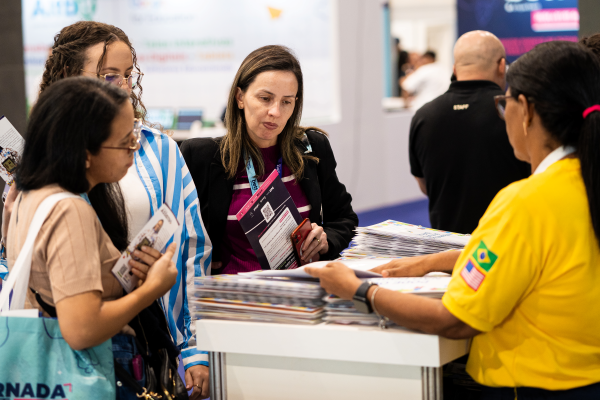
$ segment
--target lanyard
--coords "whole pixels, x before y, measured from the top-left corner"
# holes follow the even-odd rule
[[[84,192],[85,193],[80,193],[79,196],[85,200],[89,205],[93,207],[90,200],[89,199],[88,194]]]
[[[569,146],[560,146],[549,154],[538,166],[534,172],[534,176],[536,174],[543,173],[549,167],[556,162],[573,153],[576,151],[575,147]]]
[[[259,186],[255,170],[251,156],[249,156],[245,151],[245,159],[247,160],[246,169],[250,186],[251,191],[253,195],[257,190],[258,190]],[[277,163],[276,168],[281,179],[282,177],[282,156],[280,156]]]

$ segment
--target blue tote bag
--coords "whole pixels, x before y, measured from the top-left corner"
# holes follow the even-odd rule
[[[29,229],[25,243],[9,276],[0,293],[0,399],[87,399],[94,400],[115,399],[116,394],[113,358],[111,339],[96,347],[78,351],[72,350],[61,335],[58,320],[50,318],[39,318],[39,310],[23,310],[28,287],[34,241],[49,212],[59,200],[72,197],[77,198],[81,197],[68,193],[58,193],[45,199],[37,209]]]

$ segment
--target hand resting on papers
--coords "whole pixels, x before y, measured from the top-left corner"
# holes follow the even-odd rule
[[[327,293],[336,295],[347,300],[351,300],[362,281],[356,277],[355,271],[349,268],[341,262],[332,262],[323,267],[315,267],[305,266],[304,269],[309,275],[320,279],[320,283]]]
[[[466,324],[448,311],[441,300],[396,292],[385,288],[379,288],[375,296],[373,296],[376,286],[372,286],[367,292],[367,298],[373,307],[377,309],[379,314],[387,317],[399,325],[408,328],[453,339],[471,338],[481,332]],[[355,272],[341,262],[332,262],[323,267],[317,268],[308,266],[304,267],[306,272],[312,276],[320,279],[320,284],[328,293],[336,295],[347,300],[351,300],[356,292],[362,281],[356,277]],[[451,256],[445,255],[449,260]]]
[[[382,274],[383,277],[420,277],[432,272],[443,272],[452,273],[454,266],[462,251],[446,251],[439,253],[429,255],[396,259],[386,264],[373,268],[370,271]]]

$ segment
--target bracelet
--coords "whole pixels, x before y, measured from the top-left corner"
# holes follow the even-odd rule
[[[387,328],[387,323],[389,320],[387,317],[380,315],[376,308],[375,303],[375,296],[377,292],[380,288],[379,286],[376,286],[372,293],[370,301],[372,309],[379,318],[379,326],[382,330]]]
[[[379,286],[376,286],[372,293],[370,301],[372,309],[379,318],[380,316],[380,315],[375,306],[375,296],[377,292],[380,288]]]

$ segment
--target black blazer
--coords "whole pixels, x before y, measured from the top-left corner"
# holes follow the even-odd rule
[[[351,205],[352,198],[343,184],[339,182],[335,169],[337,165],[329,142],[326,136],[316,131],[310,130],[307,135],[312,148],[312,155],[320,159],[319,164],[312,160],[306,160],[303,178],[299,183],[312,208],[309,214],[310,221],[322,226],[327,235],[330,250],[321,256],[321,260],[330,260],[338,257],[340,252],[348,246],[353,236],[353,230],[358,224],[358,218]],[[184,141],[180,149],[194,181],[198,194],[203,222],[213,245],[213,261],[221,261],[220,247],[225,233],[226,222],[233,191],[234,179],[228,179],[222,164],[219,144],[222,138],[195,138]],[[307,149],[299,140],[296,146],[303,152]]]

